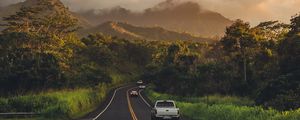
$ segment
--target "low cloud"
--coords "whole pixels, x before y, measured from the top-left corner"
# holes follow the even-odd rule
[[[290,18],[297,13],[300,12],[300,0],[174,0],[179,2],[194,1],[199,3],[203,8],[221,13],[223,15],[231,19],[236,19],[240,18],[246,21],[250,22],[254,25],[259,23],[260,21],[273,20],[279,20],[288,23]],[[143,9],[150,8],[155,5],[164,1],[162,0],[62,0],[63,3],[68,6],[71,10],[75,11],[79,10],[98,9],[109,8],[119,6],[130,9],[136,11],[143,11]],[[22,1],[24,0],[0,0],[0,6],[4,6],[10,4]]]
[[[214,11],[218,12],[231,19],[236,19],[240,18],[246,21],[248,21],[252,23],[252,25],[255,25],[262,21],[271,20],[279,20],[283,22],[289,23],[290,18],[297,13],[300,12],[300,0],[191,0],[197,2],[201,4],[204,8]]]
[[[218,12],[227,17],[231,19],[242,19],[251,22],[252,25],[255,25],[262,21],[273,20],[279,20],[283,22],[289,23],[290,17],[300,12],[300,0],[166,0],[169,1],[175,1],[180,2],[193,1],[198,3],[204,8],[209,10]],[[74,10],[78,10],[82,9],[83,10],[91,8],[97,9],[102,8],[107,8],[117,6],[121,6],[132,10],[141,11],[144,9],[149,8],[163,1],[164,0],[106,0],[62,0],[67,4]]]
[[[0,0],[0,6],[3,7],[1,6],[6,6],[12,4],[24,1],[25,0]]]
[[[64,4],[68,6],[73,10],[75,11],[80,10],[97,9],[109,8],[119,6],[133,10],[137,11],[141,11],[145,9],[146,8],[151,7],[158,3],[164,1],[162,0],[61,0]]]

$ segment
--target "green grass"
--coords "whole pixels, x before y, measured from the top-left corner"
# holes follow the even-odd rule
[[[107,93],[110,89],[109,85],[103,84],[94,89],[83,89],[69,90],[65,90],[49,92],[41,93],[33,95],[18,96],[9,98],[0,98],[0,112],[34,112],[41,113],[41,116],[45,118],[56,119],[64,119],[77,118],[82,116],[95,109],[98,104],[102,102],[105,98]]]
[[[216,104],[231,105],[248,106],[252,106],[254,105],[254,101],[247,98],[243,98],[234,96],[230,96],[214,95],[210,95],[206,97],[186,97],[174,96],[172,95],[155,92],[151,90],[150,91],[151,87],[150,89],[147,90],[147,94],[150,95],[151,98],[156,99],[154,98],[165,99],[171,99],[179,101],[182,101],[190,103],[206,103],[210,105]]]
[[[0,97],[0,112],[34,112],[42,114],[38,117],[30,118],[21,118],[26,120],[38,120],[53,119],[57,120],[62,119],[72,119],[79,118],[92,111],[96,109],[96,107],[104,101],[108,92],[113,88],[133,80],[137,78],[139,74],[137,68],[135,66],[131,66],[132,71],[128,72],[129,71],[125,72],[115,68],[111,68],[107,70],[109,75],[112,79],[111,84],[103,84],[105,83],[99,85],[95,88],[89,88],[71,89],[52,91],[48,91],[40,93],[36,92],[32,94],[25,95],[6,98]],[[12,118],[4,120],[9,120],[20,119],[20,118]],[[125,66],[121,66],[122,69]],[[3,118],[0,117],[0,119],[5,119]]]
[[[150,100],[154,101],[160,99],[171,99],[176,100],[177,105],[180,109],[183,116],[186,118],[193,120],[300,120],[300,109],[293,111],[288,111],[282,112],[272,109],[264,109],[258,106],[253,106],[253,101],[246,98],[242,98],[227,96],[213,95],[208,97],[210,102],[207,103],[206,97],[183,98],[181,97],[164,94],[158,93],[148,89],[146,92]]]

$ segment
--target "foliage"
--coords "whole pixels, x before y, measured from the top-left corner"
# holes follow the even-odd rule
[[[276,110],[272,109],[262,109],[264,108],[258,106],[254,107],[248,106],[244,106],[247,104],[240,104],[241,102],[243,103],[245,99],[240,99],[239,102],[235,102],[238,98],[226,96],[225,98],[228,97],[232,99],[226,99],[227,101],[226,102],[222,100],[223,98],[212,99],[213,103],[209,102],[207,105],[207,101],[200,100],[204,98],[202,98],[201,97],[199,101],[186,101],[188,100],[178,98],[171,95],[163,94],[155,92],[148,90],[147,93],[148,97],[153,101],[160,99],[173,99],[177,100],[176,103],[179,108],[180,108],[181,114],[184,118],[194,120],[298,120],[300,117],[300,111],[298,110],[292,111],[288,111],[280,112]],[[209,96],[209,98],[213,98],[213,96]]]
[[[207,96],[214,98],[210,113],[220,110],[227,110],[217,115],[221,118],[229,114],[228,119],[240,119],[241,116],[249,116],[257,113],[259,118],[252,119],[271,118],[267,116],[259,116],[263,113],[270,115],[280,116],[284,113],[263,110],[259,107],[238,107],[234,104],[245,104],[233,97],[227,98],[222,96],[231,96],[246,97],[250,99],[255,99],[256,104],[281,110],[299,109],[300,84],[299,80],[300,36],[300,15],[293,16],[289,25],[274,21],[267,21],[253,27],[248,23],[238,19],[230,26],[226,30],[224,37],[217,43],[202,43],[191,41],[158,41],[126,40],[98,33],[89,35],[80,39],[75,32],[78,28],[76,18],[58,1],[38,0],[37,4],[29,7],[23,7],[13,15],[4,18],[6,28],[0,35],[0,97],[9,97],[0,99],[1,111],[31,111],[42,112],[50,116],[57,114],[68,117],[75,115],[81,111],[81,106],[84,110],[92,107],[92,103],[100,102],[107,90],[103,88],[100,95],[93,93],[99,86],[108,84],[115,86],[136,79],[142,79],[155,85],[153,90],[177,96],[173,99],[180,99],[191,102],[203,102],[204,98],[198,96]],[[77,94],[70,92],[58,92],[53,95],[40,95],[51,90],[59,91],[63,89],[70,89],[79,90]],[[285,115],[293,117],[297,112],[290,112]],[[98,96],[103,96],[94,102],[89,101]],[[193,96],[193,99],[188,100],[181,97]],[[196,108],[202,108],[204,104],[196,104]],[[68,94],[66,99],[62,98],[62,94]],[[235,112],[242,115],[240,116],[231,115]],[[216,93],[220,96],[209,96]],[[39,95],[25,95],[30,93]],[[192,103],[187,105],[193,107]],[[46,101],[44,105],[41,101]]]
[[[268,84],[261,92],[257,99],[257,103],[266,106],[271,106],[280,110],[283,110],[296,109],[300,107],[300,84],[299,80],[300,70],[300,54],[299,32],[297,28],[299,28],[300,24],[299,25],[300,16],[296,16],[291,19],[291,29],[288,34],[286,38],[280,43],[278,51],[280,55],[279,63],[280,65],[280,71],[281,75],[273,81]]]
[[[299,22],[297,16],[292,19],[292,26],[274,21],[263,22],[252,28],[249,23],[239,20],[236,21],[226,29],[226,33],[219,43],[207,45],[193,42],[162,42],[158,44],[161,48],[156,48],[151,63],[147,65],[147,70],[143,76],[147,80],[152,82],[155,86],[154,90],[160,92],[166,93],[179,96],[203,96],[212,94],[231,95],[246,97],[256,100],[256,104],[266,107],[272,107],[281,110],[295,109],[299,108],[299,83],[297,79],[299,75],[299,33],[295,32]]]
[[[94,87],[102,83],[113,83],[116,85],[131,80],[142,72],[143,66],[150,61],[151,52],[147,46],[141,41],[132,41],[124,40],[109,36],[100,34],[90,35],[81,39],[78,38],[75,32],[77,29],[77,21],[63,5],[59,3],[46,0],[39,0],[34,6],[28,7],[23,7],[15,14],[4,19],[7,24],[5,24],[6,28],[0,36],[0,63],[0,94],[6,96],[12,96],[18,94],[25,94],[29,92],[38,90],[45,91],[49,89],[79,88],[84,87]],[[126,79],[121,80],[115,77],[121,77]]]
[[[184,97],[180,96],[175,96],[173,95],[156,92],[152,90],[151,89],[153,88],[148,88],[146,91],[146,95],[151,99],[170,99],[174,100],[187,102],[190,103],[205,103],[210,105],[219,104],[229,105],[246,106],[252,106],[254,105],[254,101],[247,98],[238,97],[234,96],[230,96],[216,95],[218,94],[212,95],[201,97],[192,97],[188,96]]]
[[[36,94],[21,96],[6,98],[0,98],[0,104],[4,104],[1,107],[0,112],[34,112],[41,113],[43,117],[50,118],[66,118],[64,119],[72,118],[76,118],[82,116],[91,111],[100,103],[105,99],[107,92],[111,89],[109,85],[105,84],[100,84],[97,88],[93,89],[82,89],[58,91]]]

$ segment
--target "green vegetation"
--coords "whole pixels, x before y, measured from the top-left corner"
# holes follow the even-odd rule
[[[147,65],[147,70],[144,75],[144,79],[150,81],[155,85],[154,90],[158,92],[179,96],[205,96],[215,94],[243,97],[247,97],[255,101],[256,105],[261,105],[266,108],[271,107],[278,110],[283,110],[298,109],[300,106],[300,83],[299,79],[300,65],[300,45],[299,38],[300,16],[295,16],[291,21],[291,25],[288,25],[274,21],[263,22],[257,26],[251,27],[249,23],[238,20],[226,29],[226,33],[219,43],[214,44],[210,44],[190,42],[170,42],[161,46],[160,49],[156,49],[153,56],[153,61]]]
[[[157,40],[162,40],[160,41],[169,40],[173,40],[192,41],[210,42],[214,42],[215,39],[202,37],[197,37],[187,33],[178,32],[167,30],[161,27],[149,27],[135,26],[127,23],[119,22],[113,22],[109,21],[111,22],[106,22],[96,27],[90,29],[84,30],[79,31],[80,35],[84,35],[83,36],[87,34],[100,32],[106,34],[119,37],[124,38],[131,40],[137,40],[135,39],[141,40],[139,39],[146,40],[152,40],[150,41]]]
[[[168,94],[165,94],[153,91],[152,88],[147,88],[146,93],[153,102],[153,100],[162,99],[166,100],[171,99],[173,99],[178,101],[182,101],[190,103],[204,103],[210,105],[218,104],[227,105],[245,106],[254,106],[254,101],[247,98],[232,96],[215,95],[211,95],[203,97],[188,97],[176,96]]]
[[[195,119],[220,119],[227,118],[231,120],[246,118],[247,119],[299,119],[300,97],[300,15],[294,16],[291,20],[291,24],[284,24],[277,21],[267,21],[253,27],[248,23],[238,19],[226,29],[225,36],[218,42],[207,43],[194,41],[159,41],[127,40],[98,33],[79,38],[77,34],[78,28],[78,21],[59,0],[37,0],[36,4],[29,7],[23,7],[13,15],[4,18],[4,29],[0,34],[0,112],[36,112],[41,113],[43,117],[77,118],[94,109],[96,105],[101,103],[110,89],[137,79],[142,79],[154,85],[153,90],[150,94],[151,98],[170,98],[179,100],[179,105],[184,112],[185,116]],[[174,38],[173,33],[167,38]],[[287,112],[280,111],[292,110]]]
[[[64,90],[42,93],[29,95],[19,96],[7,98],[0,98],[0,103],[1,105],[0,112],[32,112],[41,113],[40,117],[51,118],[57,118],[64,119],[75,118],[80,117],[95,109],[95,107],[105,99],[107,93],[110,88],[110,86],[103,84],[94,89],[84,89],[68,90]]]
[[[77,21],[63,5],[59,1],[39,0],[36,4],[30,7],[23,7],[15,14],[5,18],[5,28],[0,34],[0,112],[33,112],[40,113],[43,118],[63,119],[78,118],[95,109],[105,98],[108,92],[113,88],[136,79],[143,73],[144,67],[150,60],[151,53],[146,45],[141,41],[129,41],[101,34],[92,34],[81,39],[76,35],[77,25]]]
[[[180,109],[182,115],[186,118],[193,120],[296,120],[300,119],[300,109],[292,111],[286,111],[282,112],[272,109],[264,109],[258,106],[257,107],[249,106],[254,103],[246,98],[242,98],[226,96],[208,96],[209,101],[207,105],[206,97],[191,98],[185,97],[181,97],[158,93],[148,89],[146,92],[147,96],[153,101],[161,99],[172,99],[177,100],[177,105]],[[189,99],[193,99],[190,102]]]

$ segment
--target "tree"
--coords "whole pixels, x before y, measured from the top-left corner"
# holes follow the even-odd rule
[[[249,23],[246,23],[241,20],[236,20],[235,23],[230,26],[231,27],[226,28],[225,36],[221,39],[221,43],[224,49],[228,53],[231,58],[236,58],[232,60],[237,60],[238,65],[243,67],[241,67],[237,69],[242,69],[243,73],[243,80],[239,86],[243,88],[249,88],[251,87],[247,86],[253,82],[247,76],[249,72],[250,74],[249,67],[249,63],[252,62],[253,55],[257,46],[257,40],[255,36],[252,32]],[[244,90],[244,92],[249,92],[249,90]],[[242,60],[242,66],[240,60]]]
[[[299,18],[300,14],[295,14],[297,15],[291,17],[293,18],[289,21],[291,21],[290,29],[292,30],[289,31],[288,36],[292,36],[298,34],[300,31],[300,16]]]
[[[284,74],[290,73],[294,71],[299,71],[300,61],[300,22],[300,15],[298,16],[296,16],[291,19],[291,29],[288,33],[287,38],[283,40],[280,44],[279,49],[279,54],[281,57],[281,62],[280,60],[281,68],[281,72]]]
[[[251,34],[251,29],[249,23],[245,23],[241,20],[236,20],[235,23],[230,26],[231,27],[226,28],[225,36],[221,39],[221,42],[225,50],[229,52],[233,52],[240,51],[245,52],[245,51],[248,47],[252,47],[254,46],[256,42],[254,38],[253,34]]]
[[[299,72],[296,74],[291,74],[283,75],[276,79],[268,83],[268,84],[259,94],[256,100],[256,103],[260,105],[262,105],[266,107],[271,107],[275,108],[279,110],[285,110],[298,109],[300,106],[300,100],[299,102],[300,96],[300,81],[298,80],[300,76]]]
[[[17,11],[16,14],[12,15],[8,17],[4,17],[4,21],[5,21],[8,23],[1,26],[3,26],[8,27],[2,31],[3,33],[20,32],[32,32],[38,30],[38,26],[36,26],[36,24],[38,21],[38,19],[36,15],[40,13],[38,8],[28,7],[21,6],[20,11]]]
[[[265,106],[268,107],[270,106],[280,110],[285,110],[296,109],[300,107],[300,84],[299,80],[300,70],[300,35],[299,27],[300,29],[300,16],[296,16],[291,19],[291,24],[290,29],[291,29],[287,34],[286,38],[282,41],[280,42],[278,52],[279,54],[280,76],[277,78],[268,83],[266,87],[261,91],[256,100],[257,103]]]
[[[20,10],[13,15],[4,18],[6,28],[1,35],[0,41],[1,45],[1,58],[2,62],[7,64],[1,64],[6,69],[2,69],[3,76],[0,77],[1,82],[5,82],[6,84],[0,84],[6,86],[10,82],[16,84],[17,88],[10,92],[19,91],[26,91],[34,89],[44,88],[46,89],[50,87],[57,88],[64,86],[68,86],[65,76],[67,73],[71,71],[70,66],[70,62],[73,57],[77,47],[83,45],[76,36],[74,32],[77,28],[77,21],[59,1],[45,0],[37,0],[36,4],[32,6],[22,6]],[[7,89],[3,91],[11,91]],[[61,84],[65,82],[65,85]]]

